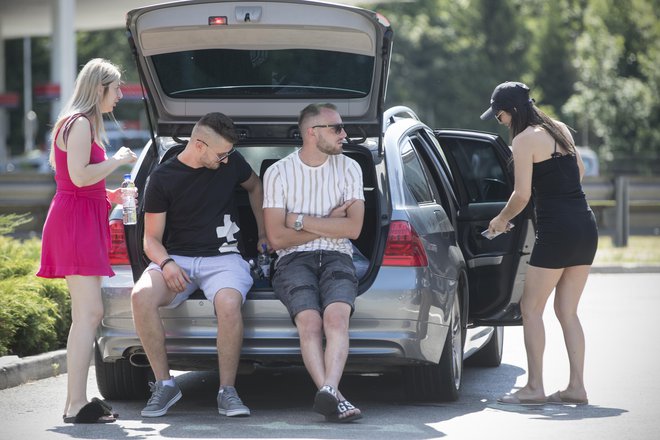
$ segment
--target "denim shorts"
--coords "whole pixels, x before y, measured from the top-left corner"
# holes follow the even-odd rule
[[[231,288],[237,290],[242,296],[244,302],[253,282],[249,265],[239,254],[227,254],[211,257],[193,257],[174,255],[169,255],[188,275],[191,281],[183,292],[178,293],[170,304],[161,308],[170,309],[175,308],[193,294],[197,289],[201,289],[207,299],[213,303],[216,293],[223,288]],[[152,270],[163,272],[158,265],[152,262],[145,270]]]
[[[348,304],[351,308],[351,314],[353,313],[358,284],[354,266],[351,256],[340,252],[319,250],[298,252],[286,255],[278,260],[272,282],[275,293],[286,307],[292,319],[301,311],[310,309],[315,310],[322,314],[328,305],[335,302],[342,302]]]

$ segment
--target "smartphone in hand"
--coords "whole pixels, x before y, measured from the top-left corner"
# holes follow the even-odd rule
[[[491,240],[500,235],[503,232],[496,233],[492,233],[487,229],[480,234],[489,240]],[[507,227],[507,232],[515,226],[515,225],[510,222],[508,222]]]

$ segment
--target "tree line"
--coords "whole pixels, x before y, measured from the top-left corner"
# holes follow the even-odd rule
[[[389,19],[395,32],[391,73],[387,103],[408,105],[433,127],[459,127],[493,131],[498,130],[508,138],[508,134],[492,122],[479,121],[479,115],[487,107],[492,89],[502,81],[517,80],[529,85],[538,106],[547,113],[566,122],[576,130],[575,138],[578,145],[589,146],[598,152],[605,169],[611,173],[660,174],[660,0],[419,0],[407,3],[384,3],[373,7]]]
[[[576,130],[576,144],[592,147],[601,157],[601,168],[611,174],[660,174],[660,0],[419,0],[408,2],[392,2],[363,5],[384,15],[391,23],[395,33],[386,105],[408,105],[433,128],[465,128],[498,132],[508,139],[506,131],[492,122],[479,121],[479,116],[487,106],[493,88],[502,81],[515,80],[527,83],[538,106],[547,113],[564,121]],[[137,82],[137,76],[123,29],[109,31],[79,32],[77,36],[79,66],[94,57],[105,57],[124,67],[126,82]],[[50,43],[47,38],[34,38],[33,43],[33,74],[35,83],[48,82]],[[5,52],[13,67],[7,71],[7,90],[22,90],[21,40],[8,40]],[[9,145],[22,145],[22,109],[10,111],[11,135]],[[141,106],[123,104],[116,109],[117,119],[135,119]],[[49,121],[47,104],[37,102],[36,109],[40,121]],[[39,136],[43,138],[47,129],[42,122]]]

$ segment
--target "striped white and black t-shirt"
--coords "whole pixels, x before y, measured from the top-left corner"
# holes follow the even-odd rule
[[[342,154],[328,156],[328,160],[322,165],[312,168],[301,161],[298,154],[298,150],[270,166],[265,173],[263,184],[264,190],[263,208],[284,208],[287,213],[293,212],[311,216],[322,217],[329,215],[332,210],[346,201],[352,199],[364,200],[362,172],[358,163]],[[280,257],[293,252],[303,251],[324,250],[340,251],[352,256],[352,246],[349,238],[335,239],[322,237],[310,242],[278,251]]]

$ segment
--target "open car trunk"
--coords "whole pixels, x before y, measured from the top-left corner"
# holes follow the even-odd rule
[[[189,135],[192,126],[205,112],[218,111],[229,115],[240,129],[243,138],[293,138],[299,112],[308,102],[331,102],[336,105],[351,136],[379,137],[392,41],[392,31],[386,19],[371,11],[345,5],[297,0],[243,2],[194,0],[159,4],[130,11],[127,15],[128,37],[146,93],[151,125],[157,136]]]
[[[380,222],[382,202],[378,199],[379,195],[374,160],[375,151],[359,144],[347,144],[344,148],[344,154],[357,161],[362,170],[365,201],[365,214],[361,234],[356,240],[352,240],[354,253],[353,257],[360,284],[359,292],[367,289],[377,274],[377,266],[373,263],[381,258],[373,258],[383,251],[383,245],[386,235]],[[276,140],[267,144],[247,142],[238,143],[237,148],[258,176],[262,179],[267,168],[300,147],[299,143]],[[257,250],[258,236],[256,222],[249,201],[247,193],[241,186],[233,188],[239,217],[238,224],[241,230],[241,239],[239,243],[241,254],[246,260],[257,259]],[[143,243],[139,238],[143,236],[144,209],[142,200],[138,209],[138,223],[136,227],[130,226],[126,227],[126,238],[129,249],[137,249],[130,255],[134,277],[136,281],[150,262],[143,253]],[[159,154],[158,161],[148,156],[144,160],[154,160],[150,167],[142,167],[143,173],[138,176],[136,182],[142,194],[147,181],[146,170],[150,173],[160,164],[182,151],[186,142],[178,143],[173,141]],[[248,298],[274,298],[269,280],[255,279],[255,283]],[[200,291],[191,298],[204,298]]]

